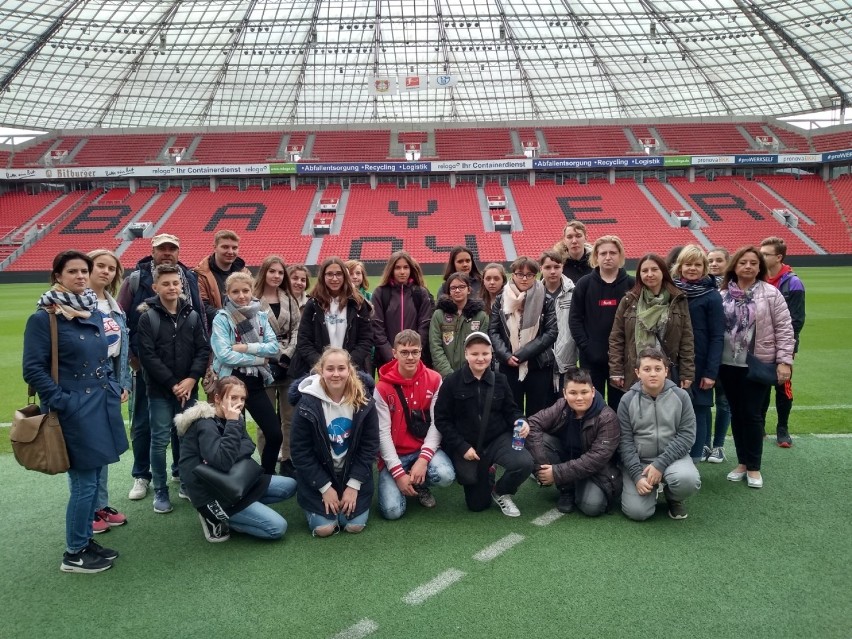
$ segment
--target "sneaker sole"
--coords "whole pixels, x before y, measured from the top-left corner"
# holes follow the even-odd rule
[[[155,507],[153,508],[154,512],[160,514],[165,514],[169,513],[173,511],[173,507],[169,507],[168,509],[159,509]]]
[[[91,574],[105,571],[113,567],[112,562],[103,567],[95,568],[86,568],[82,566],[67,565],[63,562],[60,566],[60,571],[68,573]]]
[[[202,530],[206,540],[211,543],[219,543],[224,542],[229,540],[230,536],[229,533],[223,536],[217,537],[210,536],[207,529],[203,515],[202,516],[199,512],[198,516],[202,523]]]
[[[676,520],[685,520],[688,516],[688,514],[680,515],[682,516],[676,515],[675,515],[670,511],[669,510],[668,514],[671,519]]]
[[[717,458],[708,458],[706,461],[709,463],[717,464],[722,463],[727,460],[723,459]]]
[[[107,522],[110,527],[119,527],[127,524],[129,522],[127,520],[117,523]]]
[[[99,530],[97,530],[93,529],[93,534],[102,534],[110,531],[110,529],[108,526],[107,528]]]
[[[777,445],[782,448],[790,448],[792,447],[792,443],[790,442],[779,442]]]
[[[144,499],[147,495],[147,492],[141,495],[133,493],[128,494],[128,499],[131,500],[135,501]]]

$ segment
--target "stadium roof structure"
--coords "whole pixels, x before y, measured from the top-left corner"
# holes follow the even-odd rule
[[[50,129],[334,124],[363,125],[401,122],[548,120],[717,116],[779,116],[852,105],[852,13],[848,0],[586,0],[372,0],[324,1],[196,0],[0,0],[0,125]]]

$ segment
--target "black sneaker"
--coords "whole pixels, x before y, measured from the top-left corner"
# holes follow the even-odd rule
[[[88,547],[76,553],[69,553],[66,551],[63,556],[63,560],[60,566],[61,572],[76,573],[98,573],[109,569],[113,567],[113,562],[90,551]]]
[[[424,486],[418,486],[416,488],[418,500],[421,505],[426,508],[434,508],[436,505],[436,500],[434,496],[428,488]]]
[[[784,448],[790,448],[792,445],[792,439],[789,434],[788,429],[784,427],[777,427],[777,435],[776,437],[778,446]]]
[[[96,555],[110,561],[115,560],[119,555],[118,551],[108,548],[102,546],[92,539],[90,539],[87,550]]]
[[[557,502],[557,510],[562,513],[567,514],[573,513],[576,509],[574,495],[570,492],[566,491],[564,492],[560,492]]]
[[[206,539],[212,543],[217,543],[229,540],[229,519],[227,515],[216,500],[213,501],[198,509],[203,531]]]
[[[682,501],[667,500],[668,502],[668,513],[669,517],[675,520],[682,520],[687,518],[688,514],[684,504]]]

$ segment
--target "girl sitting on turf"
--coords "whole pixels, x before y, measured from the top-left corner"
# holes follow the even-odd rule
[[[372,379],[356,372],[348,352],[341,348],[329,347],[324,350],[311,375],[290,387],[290,400],[296,407],[292,425],[291,455],[299,480],[297,498],[306,515],[309,527],[315,536],[326,537],[338,531],[340,526],[348,533],[360,533],[366,525],[373,493],[373,467],[379,451],[378,420],[374,401],[364,384],[372,385]]]

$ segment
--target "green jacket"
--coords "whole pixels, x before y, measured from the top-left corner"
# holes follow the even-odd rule
[[[489,321],[482,300],[470,297],[459,315],[456,305],[449,297],[443,295],[439,297],[436,309],[432,316],[429,332],[429,341],[433,367],[443,378],[462,367],[465,362],[464,353],[464,341],[470,333],[478,331],[487,332]]]

